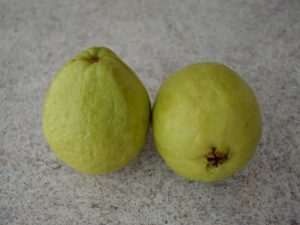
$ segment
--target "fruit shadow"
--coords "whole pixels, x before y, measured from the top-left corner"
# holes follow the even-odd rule
[[[132,161],[125,167],[117,171],[116,170],[114,174],[122,176],[127,175],[150,176],[155,175],[154,172],[155,171],[164,163],[163,161],[157,152],[154,142],[152,132],[150,128],[147,138],[147,140],[143,148],[135,159]]]
[[[134,179],[138,180],[147,178],[150,179],[159,178],[160,183],[166,182],[181,185],[185,185],[188,187],[195,189],[212,188],[221,189],[239,186],[239,183],[244,183],[251,175],[248,170],[245,171],[243,170],[232,176],[224,180],[212,182],[213,183],[205,183],[197,181],[187,179],[178,175],[169,168],[158,153],[155,145],[152,132],[150,128],[147,138],[147,140],[143,148],[137,157],[133,160],[125,167],[104,176],[109,179],[127,179],[131,180]]]

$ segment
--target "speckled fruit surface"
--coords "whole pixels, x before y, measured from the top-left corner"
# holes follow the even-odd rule
[[[124,166],[130,161],[135,158],[145,143],[149,126],[150,102],[148,95],[143,85],[132,70],[119,59],[110,49],[103,47],[96,47],[87,49],[79,54],[65,65],[63,67],[53,80],[46,94],[43,113],[43,126],[44,134],[51,148],[59,158],[71,167],[78,171],[88,173],[107,173]]]

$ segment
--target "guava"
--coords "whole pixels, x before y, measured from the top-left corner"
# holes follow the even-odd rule
[[[82,52],[65,64],[52,81],[45,97],[43,112],[43,127],[44,135],[50,147],[54,152],[58,158],[77,171],[85,173],[91,173],[104,174],[120,168],[124,166],[137,156],[145,143],[150,121],[150,102],[149,97],[145,88],[135,73],[113,52],[109,49],[104,47],[93,47]]]
[[[152,126],[154,139],[158,151],[161,156],[168,166],[178,174],[189,179],[205,182],[211,182],[224,179],[230,176],[243,168],[253,155],[258,144],[261,134],[261,115],[259,105],[255,95],[253,91],[247,83],[235,72],[226,66],[218,63],[208,62],[190,65],[184,68],[169,77],[162,85],[156,98],[153,108]]]

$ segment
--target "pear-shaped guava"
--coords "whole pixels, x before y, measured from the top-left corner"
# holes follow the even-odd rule
[[[160,89],[153,108],[153,122],[152,122],[154,138],[158,151],[168,166],[178,174],[190,179],[206,182],[210,182],[223,179],[231,175],[241,169],[247,163],[254,153],[260,138],[261,132],[261,114],[257,100],[252,90],[242,78],[232,70],[222,64],[206,62],[188,66],[179,71],[166,80]]]
[[[96,47],[87,49],[65,64],[53,80],[47,92],[45,99],[43,113],[43,128],[45,137],[48,143],[59,159],[79,172],[104,174],[122,167],[135,158],[145,143],[149,126],[150,108],[150,100],[145,88],[134,72],[114,53],[110,49],[103,47]]]

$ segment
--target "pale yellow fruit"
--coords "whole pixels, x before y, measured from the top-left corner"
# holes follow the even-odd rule
[[[253,91],[239,75],[224,65],[216,63],[199,63],[187,67],[170,76],[161,87],[156,99],[153,110],[153,122],[152,122],[154,138],[158,151],[168,166],[178,174],[190,179],[206,182],[210,182],[223,179],[233,174],[243,168],[253,155],[259,141],[261,133],[261,116],[259,106]]]

